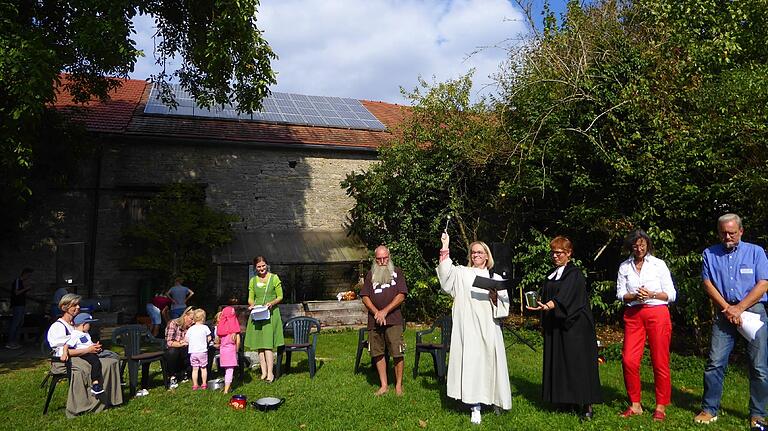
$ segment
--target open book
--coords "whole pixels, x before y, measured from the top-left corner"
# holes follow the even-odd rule
[[[473,282],[473,286],[486,290],[492,291],[508,290],[510,287],[510,280],[497,280],[491,279],[486,277],[476,276]]]

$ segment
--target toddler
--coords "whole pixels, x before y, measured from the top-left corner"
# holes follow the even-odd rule
[[[194,310],[194,325],[189,328],[186,333],[185,338],[188,343],[188,351],[190,358],[190,364],[192,367],[192,390],[197,390],[198,388],[207,389],[208,344],[211,340],[211,331],[205,323],[206,315],[205,311],[201,309]],[[199,387],[197,383],[198,372],[201,376],[201,384]]]
[[[229,306],[223,309],[220,314],[220,318],[217,326],[216,333],[220,341],[220,349],[219,366],[225,369],[225,382],[224,393],[229,393],[233,378],[234,368],[238,366],[238,359],[237,354],[240,344],[240,325],[233,307]]]
[[[92,322],[96,322],[99,319],[94,319],[90,313],[80,313],[73,318],[74,329],[71,334],[68,342],[64,345],[61,360],[66,361],[69,357],[69,349],[77,350],[82,349],[87,349],[95,344],[100,351],[100,343],[94,344],[89,334],[90,327]],[[101,381],[102,375],[101,363],[97,353],[85,353],[78,357],[88,362],[91,368],[90,374],[91,380],[91,385],[90,392],[95,395],[100,394],[104,392]]]

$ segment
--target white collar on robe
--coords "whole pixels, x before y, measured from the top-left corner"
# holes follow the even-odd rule
[[[564,271],[564,268],[567,266],[566,265],[560,266],[554,271],[548,277],[549,280],[560,280]]]

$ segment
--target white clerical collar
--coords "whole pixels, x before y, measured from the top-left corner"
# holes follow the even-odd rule
[[[549,281],[550,280],[559,280],[562,276],[564,269],[566,265],[562,265],[564,266],[560,266],[548,276]]]

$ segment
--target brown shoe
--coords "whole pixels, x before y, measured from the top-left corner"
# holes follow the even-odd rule
[[[714,422],[717,421],[718,417],[706,411],[702,411],[694,417],[694,421],[695,423],[704,424],[709,424]]]

